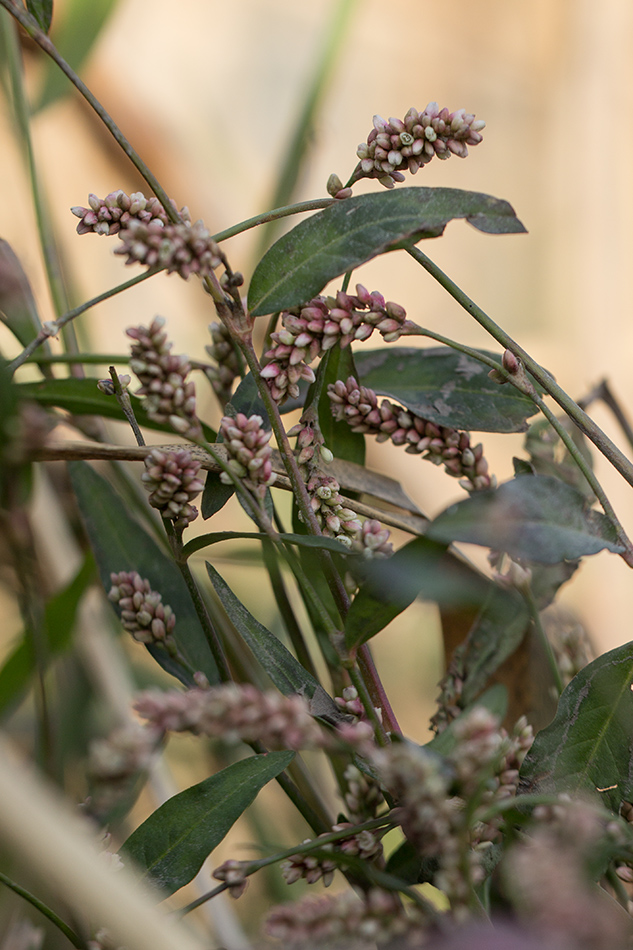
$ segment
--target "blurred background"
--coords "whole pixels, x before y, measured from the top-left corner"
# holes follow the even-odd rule
[[[442,239],[426,241],[422,248],[486,311],[548,369],[574,398],[581,398],[606,376],[625,411],[633,399],[631,293],[633,248],[632,99],[633,5],[627,0],[390,0],[324,0],[311,4],[285,0],[181,0],[177,5],[167,0],[89,0],[108,17],[80,73],[179,206],[185,205],[214,232],[274,206],[280,172],[316,75],[323,72],[302,169],[291,200],[322,197],[331,171],[345,181],[356,164],[356,149],[371,129],[373,114],[402,117],[411,105],[422,110],[431,99],[452,111],[462,107],[487,121],[483,142],[465,161],[433,162],[405,184],[455,187],[485,192],[509,201],[527,228],[527,235],[485,236],[462,222],[451,223]],[[134,275],[112,254],[117,242],[92,235],[77,237],[70,206],[87,204],[87,194],[148,189],[76,92],[52,75],[39,53],[24,42],[28,89],[33,104],[51,100],[36,112],[33,127],[35,153],[68,276],[68,294],[75,305]],[[203,359],[214,310],[196,282],[160,275],[86,313],[78,329],[81,340],[108,353],[127,352],[125,328],[164,315],[175,351]],[[432,609],[418,604],[398,632],[386,631],[374,641],[388,690],[399,690],[403,726],[422,740],[441,665],[438,629]],[[353,277],[405,306],[410,319],[470,345],[497,348],[468,315],[403,252],[365,264]],[[27,173],[4,98],[0,100],[0,236],[12,245],[32,283],[42,320],[55,319],[37,241]],[[579,613],[600,653],[630,639],[632,574],[618,558],[604,554],[587,559],[560,599]],[[385,445],[369,447],[369,465],[400,479],[411,497],[431,516],[464,495],[456,483],[432,466]],[[633,533],[633,501],[630,487],[596,454],[596,469],[626,529]],[[522,436],[481,436],[493,471],[500,480],[512,475],[512,455],[521,453]],[[232,265],[248,278],[262,249],[258,232],[252,230],[223,245]],[[52,36],[71,43],[74,12],[85,0],[56,0]],[[227,577],[241,596],[257,599],[247,565]],[[598,423],[626,450],[624,439],[608,410],[598,404],[592,411]],[[5,647],[20,624],[10,599],[3,606]],[[1,327],[0,346],[7,357],[18,353],[16,342]],[[210,398],[200,414],[217,424],[217,411]],[[411,649],[420,665],[419,681],[411,682]],[[381,188],[377,183],[362,182],[355,193]],[[122,427],[111,438],[129,439]]]

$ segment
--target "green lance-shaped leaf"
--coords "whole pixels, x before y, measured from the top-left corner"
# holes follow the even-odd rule
[[[355,361],[362,384],[398,402],[415,414],[438,425],[463,430],[499,432],[517,432],[527,430],[526,419],[536,413],[537,409],[531,400],[509,385],[500,386],[489,378],[489,367],[470,356],[456,351],[449,347],[418,348],[390,346],[379,350],[363,351],[355,354]],[[483,355],[499,360],[499,353],[482,350]]]
[[[63,379],[49,379],[42,381],[19,384],[18,388],[22,397],[34,400],[42,406],[61,408],[74,415],[96,415],[125,422],[125,417],[115,398],[102,393],[98,388],[96,379],[79,379],[71,377]],[[142,400],[130,394],[133,411],[140,426],[150,429],[174,434],[174,430],[168,425],[157,423],[149,418],[143,407]],[[216,432],[204,423],[202,425],[205,439],[210,442],[215,442]]]
[[[531,791],[580,793],[596,795],[616,813],[622,800],[632,801],[633,785],[633,642],[629,642],[599,657],[578,673],[561,694],[555,718],[549,726],[538,733],[521,769],[522,784]]]
[[[348,649],[354,649],[375,635],[404,610],[419,596],[427,600],[455,605],[479,604],[484,600],[490,586],[488,582],[446,551],[446,546],[420,536],[402,547],[390,558],[372,560],[362,568],[363,580],[362,585],[351,606],[346,619],[345,636]]]
[[[134,518],[122,500],[109,483],[85,462],[71,462],[68,467],[73,486],[98,567],[102,583],[107,592],[111,586],[110,573],[135,571],[150,582],[151,588],[161,594],[163,602],[172,608],[176,616],[176,625],[172,634],[179,651],[194,670],[204,672],[212,685],[219,682],[218,672],[182,575],[171,558],[165,554]],[[189,685],[194,685],[179,665],[175,666],[165,651],[152,647],[150,652],[160,665]]]
[[[323,372],[322,390],[318,407],[318,419],[325,446],[331,451],[336,459],[349,461],[364,466],[365,462],[366,446],[364,435],[358,433],[354,433],[345,421],[338,421],[333,418],[330,401],[327,395],[327,386],[339,380],[346,380],[350,375],[357,376],[354,358],[351,347],[336,346],[328,351],[324,359],[325,364]]]
[[[60,591],[51,597],[46,605],[44,618],[47,649],[51,657],[61,654],[71,646],[76,614],[81,598],[97,575],[93,555],[89,552],[75,577]],[[22,636],[15,648],[9,655],[0,669],[0,715],[10,710],[21,698],[37,668],[32,641],[32,636],[27,630]]]
[[[550,564],[594,554],[605,548],[615,554],[625,550],[617,541],[617,532],[612,522],[604,514],[590,509],[584,496],[567,484],[551,476],[524,475],[500,485],[497,489],[479,492],[445,510],[430,525],[427,537],[446,544],[456,541],[477,544],[508,553],[512,557]]]
[[[124,859],[130,857],[143,872],[142,879],[160,887],[164,897],[170,895],[191,881],[199,871],[204,861],[223,839],[235,822],[253,801],[261,788],[287,768],[294,756],[293,752],[282,751],[252,756],[229,766],[220,772],[174,796],[157,809],[126,841],[122,848]]]
[[[53,9],[53,0],[26,0],[26,4],[28,11],[35,19],[42,30],[46,33],[49,31],[52,19]]]
[[[226,484],[221,481],[219,472],[208,471],[205,482],[205,486],[202,497],[200,510],[203,519],[206,520],[223,508],[235,492],[235,486],[232,484]]]
[[[300,694],[310,701],[317,691],[323,692],[318,682],[299,662],[272,632],[255,619],[245,606],[236,596],[213,566],[207,562],[206,567],[212,584],[230,620],[255,657],[267,673],[274,684],[284,695]],[[330,699],[334,712],[337,708]]]
[[[7,241],[0,239],[0,319],[11,331],[20,343],[25,346],[31,342],[41,329],[41,324],[30,283],[18,258]],[[44,351],[48,352],[50,348],[45,344]]]
[[[442,234],[447,223],[454,218],[464,218],[477,229],[490,233],[518,233],[526,231],[508,203],[485,194],[448,188],[413,187],[353,197],[336,203],[297,225],[273,245],[258,264],[250,285],[248,299],[249,310],[255,317],[305,303],[324,288],[329,281],[379,255],[400,246],[413,245],[423,238],[436,237]]]

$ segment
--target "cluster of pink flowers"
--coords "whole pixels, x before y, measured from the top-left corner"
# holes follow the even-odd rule
[[[331,883],[337,866],[337,861],[311,853],[291,855],[282,865],[282,873],[286,883],[291,884],[304,878],[309,885],[321,880],[326,888]],[[332,853],[336,851],[368,861],[375,861],[382,858],[383,850],[379,836],[366,829],[334,842],[324,843],[319,850]],[[332,832],[344,831],[348,827],[351,831],[354,827],[350,822],[341,822],[331,827]],[[312,841],[316,845],[322,835]],[[307,839],[304,844],[309,843],[311,839]]]
[[[145,397],[144,405],[149,417],[158,423],[171,425],[178,433],[193,439],[201,437],[202,429],[196,414],[195,384],[188,378],[192,366],[185,355],[171,355],[172,342],[168,342],[167,335],[163,328],[166,320],[156,316],[149,327],[141,326],[127,329],[126,334],[136,342],[132,345],[130,366],[142,384],[136,395]]]
[[[205,373],[222,405],[226,404],[231,398],[233,384],[236,378],[242,375],[242,368],[228,329],[221,323],[212,323],[209,327],[212,343],[205,347],[207,353],[215,361],[216,365],[205,368]]]
[[[335,297],[316,296],[304,306],[286,311],[281,315],[283,329],[270,334],[274,345],[265,355],[269,361],[260,374],[268,380],[273,397],[281,404],[287,397],[296,398],[299,393],[298,380],[314,381],[314,373],[307,365],[337,344],[344,348],[354,340],[367,340],[376,328],[388,343],[399,338],[407,313],[399,304],[388,302],[377,292],[370,292],[358,283],[355,296],[339,291]]]
[[[408,453],[421,454],[436,465],[443,464],[446,472],[452,476],[461,479],[460,484],[469,492],[493,487],[496,483],[494,477],[488,474],[488,464],[484,457],[482,444],[471,446],[469,434],[433,423],[386,399],[379,404],[377,394],[368,387],[361,386],[354,377],[350,377],[344,382],[340,380],[327,387],[334,419],[346,421],[355,432],[373,435],[380,441],[390,440],[396,445],[405,446]]]
[[[192,457],[191,452],[187,449],[169,452],[153,449],[145,459],[146,472],[140,475],[146,489],[150,493],[149,498],[150,505],[160,511],[163,516],[172,520],[177,528],[184,528],[198,516],[198,510],[189,503],[204,489],[204,482],[199,478],[200,462]]]
[[[155,220],[167,225],[168,218],[162,203],[154,196],[147,198],[140,192],[128,195],[120,189],[109,194],[103,200],[92,194],[88,195],[89,207],[76,206],[71,208],[71,212],[80,219],[77,229],[78,234],[95,233],[102,235],[114,235],[128,227],[133,220],[146,224]],[[189,219],[188,210],[184,207],[180,213],[185,220]],[[171,205],[176,208],[175,201]]]
[[[77,229],[78,234],[93,233],[105,235],[118,234],[122,244],[114,253],[126,256],[126,264],[139,263],[152,267],[159,266],[169,273],[176,272],[185,280],[193,273],[204,277],[223,262],[221,251],[202,221],[191,223],[188,210],[184,208],[180,211],[181,223],[175,224],[169,221],[163,205],[156,197],[147,198],[139,192],[128,195],[119,189],[102,199],[93,194],[89,194],[89,208],[77,206],[70,209],[80,220]]]
[[[387,944],[410,949],[424,946],[428,939],[428,923],[418,905],[405,908],[396,894],[377,888],[372,888],[360,898],[349,892],[331,897],[308,898],[273,908],[266,920],[266,932],[287,948],[314,947],[326,947],[333,950],[352,947],[356,950],[375,950],[376,944]]]
[[[272,433],[263,429],[263,419],[257,415],[247,416],[238,412],[234,418],[226,416],[222,418],[219,430],[229,457],[228,464],[231,471],[247,489],[260,499],[264,498],[267,488],[275,482],[276,476],[272,469],[272,450],[269,444]],[[220,480],[227,484],[232,484],[231,476],[223,471],[220,475]]]
[[[348,547],[352,547],[352,539],[358,535],[362,528],[361,523],[351,509],[344,507],[344,498],[340,493],[340,485],[334,477],[322,474],[317,472],[310,477],[306,485],[311,501],[311,507],[324,534],[337,539]]]
[[[175,626],[176,618],[170,606],[162,604],[162,595],[152,589],[149,581],[140,577],[137,572],[120,572],[110,574],[112,586],[107,596],[119,609],[123,626],[135,640],[144,643],[160,643],[171,650],[175,650],[175,644],[171,635]]]
[[[310,713],[307,702],[299,695],[284,696],[274,691],[261,692],[252,685],[230,683],[208,689],[191,689],[183,692],[150,690],[141,693],[135,703],[135,710],[159,730],[177,732],[188,731],[194,734],[222,738],[227,742],[260,741],[270,750],[317,748],[323,747],[326,735]]]
[[[440,109],[436,102],[430,102],[421,113],[412,107],[402,120],[395,118],[385,119],[378,115],[374,116],[372,129],[365,143],[359,145],[357,152],[360,162],[354,173],[353,181],[366,177],[378,179],[385,187],[392,188],[395,182],[405,181],[403,171],[407,170],[413,174],[436,156],[441,159],[448,159],[453,154],[463,158],[468,155],[468,145],[475,146],[482,141],[481,133],[486,123],[462,109],[449,113],[447,108]]]

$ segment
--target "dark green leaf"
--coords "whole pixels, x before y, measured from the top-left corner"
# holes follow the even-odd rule
[[[430,525],[427,537],[445,544],[458,541],[477,544],[508,553],[512,557],[550,564],[594,554],[603,549],[620,554],[624,549],[618,543],[615,527],[605,515],[589,508],[583,495],[565,483],[551,476],[525,475],[504,483],[494,490],[478,492],[445,510]]]
[[[350,376],[357,376],[351,347],[342,348],[338,346],[329,350],[322,361],[325,365],[323,370],[322,393],[318,406],[319,423],[325,446],[331,451],[336,459],[349,461],[364,466],[365,462],[365,437],[360,433],[354,433],[345,421],[337,421],[333,418],[330,401],[327,395],[327,385],[338,380],[345,380]]]
[[[41,324],[31,286],[19,260],[6,240],[0,239],[0,319],[11,331],[23,347],[31,342],[41,329]],[[49,347],[45,345],[44,350],[49,351]]]
[[[102,583],[107,592],[111,586],[110,573],[125,571],[136,571],[150,582],[151,587],[162,595],[163,603],[171,606],[176,616],[176,624],[173,635],[179,650],[193,669],[202,671],[213,685],[219,682],[218,672],[183,578],[172,559],[165,554],[134,518],[107,480],[97,474],[86,462],[71,462],[68,467],[73,486],[97,563]],[[191,686],[191,678],[178,667],[179,673],[175,670],[173,661],[165,652],[156,647],[150,651],[162,667]]]
[[[539,418],[532,422],[525,437],[525,449],[529,457],[529,463],[532,473],[542,475],[550,475],[563,481],[575,488],[592,504],[595,500],[595,495],[587,480],[563,443],[560,437],[546,418]],[[592,468],[592,457],[585,437],[570,420],[565,417],[559,421],[568,431],[588,466]]]
[[[490,678],[521,644],[530,624],[530,614],[523,598],[515,590],[504,590],[489,582],[488,595],[465,641],[463,653],[463,670],[464,684],[462,692],[462,703],[469,704],[476,699],[488,683]]]
[[[36,401],[39,405],[61,408],[74,415],[96,415],[125,422],[125,417],[115,398],[102,393],[97,387],[97,380],[88,378],[84,379],[71,377],[63,379],[52,379],[31,383],[18,384],[21,396]],[[146,428],[174,434],[173,428],[151,421],[143,408],[141,399],[131,395],[132,407],[139,425]],[[209,426],[202,423],[205,439],[210,442],[215,442],[216,434]]]
[[[294,758],[294,752],[281,751],[249,757],[229,766],[220,772],[174,796],[157,809],[127,840],[122,848],[124,855],[132,859],[143,872],[142,879],[160,887],[165,897],[172,894],[193,879],[208,856],[223,839],[233,825],[255,798],[260,789],[284,770]]]
[[[375,635],[412,603],[418,597],[437,602],[447,602],[455,606],[481,603],[489,587],[488,582],[447,553],[445,546],[425,537],[419,537],[408,543],[389,558],[370,561],[363,567],[364,581],[352,604],[346,619],[345,634],[348,650],[357,647]]]
[[[633,793],[633,750],[631,744],[633,733],[633,641],[601,656],[578,673],[561,694],[555,719],[547,728],[538,733],[521,769],[522,781],[530,791],[540,792],[590,793],[597,796],[616,813],[622,800],[630,801]]]
[[[440,236],[447,223],[454,218],[464,218],[480,230],[492,233],[524,232],[524,228],[507,202],[479,193],[447,188],[414,187],[357,196],[338,202],[297,225],[272,246],[257,266],[250,285],[248,299],[249,309],[255,317],[303,304],[320,292],[332,279],[399,245],[416,243],[422,238]]]
[[[56,16],[54,34],[56,47],[75,72],[79,72],[108,18],[115,9],[118,0],[68,0],[64,3],[63,16],[59,23]],[[36,111],[49,105],[72,90],[73,86],[54,61],[47,58],[41,78],[41,91],[36,107]]]
[[[83,594],[96,577],[96,568],[93,556],[89,552],[75,577],[60,591],[49,600],[45,609],[45,626],[46,646],[49,657],[52,658],[68,649],[72,641],[76,612]],[[33,635],[25,631],[16,647],[6,660],[0,671],[0,715],[10,709],[21,697],[36,669],[36,659],[33,649]]]
[[[279,639],[251,615],[247,609],[235,595],[212,565],[207,562],[206,566],[212,585],[230,620],[277,688],[285,695],[300,693],[310,700],[320,684],[299,662],[288,650]]]
[[[53,11],[53,4],[52,0],[26,0],[26,4],[28,11],[35,19],[42,30],[46,33],[49,31],[51,23]]]
[[[528,428],[526,419],[538,411],[532,400],[518,392],[514,387],[493,382],[489,377],[489,366],[449,347],[417,348],[391,347],[355,353],[355,360],[362,384],[398,402],[415,414],[442,426],[465,430],[500,432],[524,431]],[[499,360],[499,354],[482,350],[482,354]]]
[[[418,848],[406,839],[390,856],[385,869],[387,873],[393,875],[410,886],[420,883],[432,882],[434,876],[439,868],[439,863],[437,858],[429,856],[421,856]]]
[[[206,478],[204,491],[202,496],[201,505],[201,512],[203,519],[207,519],[222,509],[235,492],[235,487],[231,484],[226,484],[220,480],[220,473],[209,471]]]

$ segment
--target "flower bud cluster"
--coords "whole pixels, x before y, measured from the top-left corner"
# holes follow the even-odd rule
[[[542,615],[545,632],[553,651],[563,684],[567,685],[576,674],[595,658],[595,653],[586,630],[574,615],[553,604]]]
[[[148,690],[138,694],[134,709],[159,730],[178,732],[189,731],[196,735],[204,735],[233,743],[260,741],[270,750],[291,749],[322,748],[326,740],[325,734],[310,713],[307,702],[299,695],[284,696],[274,691],[261,692],[252,685],[230,683],[208,689],[191,689],[183,692]]]
[[[192,368],[187,357],[170,354],[172,345],[163,329],[166,320],[156,316],[149,327],[141,326],[127,329],[126,334],[136,342],[132,345],[130,365],[142,384],[136,395],[145,396],[144,405],[148,415],[155,422],[170,425],[180,434],[193,439],[202,436],[202,430],[196,415],[195,384],[187,378]]]
[[[214,269],[222,263],[222,256],[219,248],[202,222],[175,224],[163,224],[158,218],[146,223],[133,219],[119,235],[122,245],[113,252],[126,257],[126,265],[138,263],[151,267],[159,267],[165,269],[168,274],[176,272],[185,280],[193,273],[203,278],[210,275]]]
[[[339,895],[316,898],[308,897],[294,903],[283,904],[273,908],[266,920],[266,933],[290,949],[326,947],[330,950],[339,950],[352,947],[356,950],[375,950],[376,945],[387,944],[413,950],[426,944],[428,938],[427,923],[419,906],[411,906],[406,910],[396,894],[373,887],[360,898],[349,891]]]
[[[213,343],[205,348],[209,356],[215,361],[217,365],[206,369],[206,374],[210,381],[214,391],[223,405],[230,400],[232,393],[232,387],[235,379],[242,375],[242,369],[228,330],[222,323],[212,323],[209,327]]]
[[[469,492],[495,487],[495,477],[488,475],[488,465],[483,455],[483,448],[481,444],[472,447],[468,433],[435,424],[386,399],[379,404],[376,392],[359,384],[351,375],[345,382],[339,380],[327,387],[334,419],[346,421],[354,432],[374,435],[379,442],[390,440],[397,446],[405,445],[408,453],[420,455],[437,465],[443,464],[446,472],[452,476],[460,479],[460,484]]]
[[[351,509],[344,507],[344,499],[340,492],[340,485],[334,477],[316,473],[308,480],[306,487],[311,500],[311,506],[324,535],[334,538],[351,549],[354,538],[362,531],[362,526],[355,513]]]
[[[450,114],[447,108],[440,109],[436,102],[430,102],[421,113],[412,107],[402,120],[395,118],[385,119],[378,115],[374,116],[372,129],[365,143],[358,146],[357,153],[360,161],[352,180],[366,177],[378,179],[385,187],[393,188],[395,182],[405,181],[403,171],[407,170],[413,174],[435,157],[446,160],[453,154],[463,158],[468,155],[468,145],[475,146],[482,141],[481,133],[486,123],[461,109]]]
[[[138,776],[147,772],[159,742],[159,736],[155,730],[142,726],[134,721],[115,730],[108,737],[91,740],[87,765],[87,775],[90,785],[90,796],[86,804],[88,811],[94,816],[103,816],[129,795]]]
[[[199,478],[200,462],[193,458],[189,450],[185,449],[169,452],[153,449],[145,459],[146,472],[141,475],[144,486],[149,493],[149,505],[159,510],[164,517],[172,520],[176,528],[183,529],[198,516],[198,510],[189,503],[204,489],[204,482]]]
[[[347,787],[344,797],[345,804],[350,821],[358,823],[374,818],[384,799],[379,783],[375,779],[361,771],[356,765],[351,764],[345,769],[344,776]]]
[[[335,297],[316,296],[303,307],[285,311],[281,317],[283,329],[270,334],[274,345],[265,355],[269,361],[260,374],[268,380],[274,399],[281,404],[287,397],[296,398],[299,393],[298,380],[314,381],[314,374],[307,364],[321,356],[338,343],[343,348],[354,340],[367,340],[376,328],[388,343],[399,338],[407,313],[399,304],[388,302],[377,292],[370,292],[358,283],[355,296],[339,291]]]
[[[71,208],[71,212],[80,219],[76,233],[83,234],[92,232],[103,235],[114,235],[128,227],[133,220],[147,225],[150,221],[158,221],[163,225],[169,223],[163,204],[155,197],[146,198],[140,191],[129,195],[118,189],[102,199],[93,194],[89,194],[89,208],[77,206]],[[190,217],[185,207],[180,213],[186,220]],[[171,205],[176,208],[175,201]]]
[[[163,604],[161,594],[152,590],[149,581],[140,577],[137,572],[111,573],[112,586],[107,597],[118,606],[123,626],[137,641],[145,644],[156,643],[162,644],[171,652],[177,650],[172,635],[176,619],[171,607]]]
[[[332,881],[337,865],[336,861],[313,853],[293,855],[281,864],[282,873],[286,883],[291,884],[303,878],[309,885],[321,880],[326,888]],[[367,829],[335,842],[324,843],[319,850],[332,853],[338,851],[368,861],[373,861],[382,857],[383,849],[378,836]],[[355,827],[349,822],[342,822],[332,826],[331,832],[339,832]],[[316,846],[323,834],[312,840]],[[311,839],[306,839],[303,844],[311,843]]]
[[[272,449],[269,444],[272,432],[264,430],[262,418],[257,415],[247,416],[239,412],[235,417],[223,417],[220,424],[219,432],[223,439],[229,457],[228,464],[232,472],[250,492],[260,499],[264,498],[267,488],[275,482],[276,476],[272,469]],[[220,480],[228,485],[234,483],[227,472],[221,472]]]
[[[226,882],[230,895],[235,899],[239,898],[244,892],[249,882],[244,870],[248,867],[248,862],[243,862],[234,859],[226,861],[213,871],[212,877],[220,881]]]
[[[333,460],[332,453],[324,445],[324,438],[317,424],[304,418],[287,432],[288,437],[297,437],[297,461],[299,465],[305,465],[319,456],[326,464]]]

